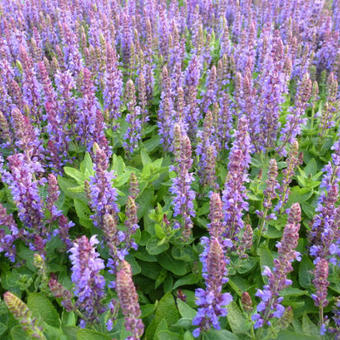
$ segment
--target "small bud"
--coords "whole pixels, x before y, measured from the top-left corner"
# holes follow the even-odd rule
[[[138,180],[136,175],[135,173],[131,173],[130,177],[129,186],[129,192],[130,196],[134,199],[136,199],[140,191],[139,186]]]
[[[42,340],[46,339],[41,329],[37,324],[37,320],[33,316],[27,305],[16,296],[10,292],[6,292],[4,295],[4,300],[9,310],[20,324],[27,334],[33,338]]]
[[[253,309],[253,305],[251,297],[248,292],[243,292],[242,294],[241,301],[243,308],[247,313],[250,313]]]

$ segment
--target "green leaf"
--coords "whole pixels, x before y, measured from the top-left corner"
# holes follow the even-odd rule
[[[141,152],[140,152],[142,163],[144,167],[148,164],[151,164],[152,163],[152,159],[149,156],[145,149],[141,149]]]
[[[159,135],[155,135],[150,139],[144,142],[143,144],[147,152],[151,152],[155,149],[160,145],[160,137]]]
[[[248,331],[250,327],[248,320],[246,319],[244,315],[239,308],[237,304],[233,301],[227,306],[228,310],[227,319],[231,328],[233,332],[233,333],[240,334],[246,334]]]
[[[76,318],[74,312],[71,312],[63,311],[62,316],[62,324],[65,326],[75,326],[76,324]]]
[[[74,199],[78,199],[84,202],[85,203],[87,203],[87,199],[84,190],[84,186],[80,186],[72,180],[71,179],[65,178],[59,176],[58,179],[58,183],[63,193],[68,197]]]
[[[172,326],[172,327],[184,329],[189,329],[193,327],[192,322],[192,318],[181,318],[173,325]]]
[[[8,327],[4,323],[0,322],[0,337],[3,333],[4,334]]]
[[[290,331],[281,331],[278,336],[277,339],[278,340],[290,340],[294,339],[299,340],[320,340],[320,337],[318,336],[310,336]]]
[[[162,269],[157,277],[155,284],[155,289],[157,289],[165,280],[167,276],[167,272],[168,273],[165,269]]]
[[[117,156],[115,153],[112,158],[112,161],[111,170],[113,170],[115,174],[116,175],[120,176],[119,175],[125,172],[126,167],[123,159],[121,156]]]
[[[143,191],[143,193],[137,198],[138,208],[138,217],[139,219],[142,217],[147,215],[152,208],[152,202],[154,194],[154,193],[153,189],[147,189]]]
[[[127,262],[131,265],[132,273],[132,275],[136,275],[140,273],[141,273],[141,267],[135,259],[131,254],[128,254],[125,258]]]
[[[152,236],[148,241],[146,245],[146,249],[149,254],[152,255],[157,255],[162,253],[166,251],[169,247],[169,245],[167,241],[166,242],[162,242],[162,240],[159,240],[156,236]]]
[[[304,313],[302,320],[302,326],[303,334],[313,336],[318,336],[320,333],[319,327],[314,324],[309,318],[306,313],[305,315]]]
[[[111,340],[111,337],[106,335],[102,333],[97,332],[92,330],[84,329],[79,329],[77,332],[77,340]]]
[[[181,286],[188,285],[196,284],[196,283],[200,282],[201,278],[201,276],[196,274],[192,274],[192,273],[183,277],[176,281],[175,285],[174,285],[173,289],[175,289]]]
[[[299,283],[301,287],[306,288],[306,289],[311,287],[312,285],[313,274],[312,274],[314,267],[313,263],[308,256],[304,255],[299,265]]]
[[[192,263],[193,261],[197,259],[197,257],[195,253],[192,248],[193,247],[187,246],[183,247],[178,246],[174,246],[171,251],[171,255],[172,255],[174,259]]]
[[[189,270],[188,266],[185,262],[178,260],[173,259],[168,253],[164,253],[158,256],[158,260],[161,266],[176,275],[181,276],[186,275]]]
[[[156,305],[154,304],[148,304],[146,305],[141,305],[142,318],[145,318],[151,315],[155,311],[156,307]]]
[[[261,274],[265,266],[267,266],[272,269],[273,265],[274,258],[271,252],[268,248],[258,248],[258,255],[260,256],[260,260],[261,272]]]
[[[177,306],[180,313],[183,318],[193,319],[195,317],[196,313],[196,311],[184,302],[181,299],[177,298]]]
[[[194,338],[191,332],[190,331],[186,331],[184,335],[183,340],[194,340]]]
[[[290,192],[287,205],[289,206],[296,202],[301,203],[302,203],[308,200],[313,194],[313,190],[307,187],[303,188],[298,187],[300,186],[296,186],[292,188]]]
[[[304,173],[308,176],[314,176],[317,172],[318,167],[317,164],[316,160],[313,157],[307,164],[305,168],[304,169]]]
[[[67,175],[75,180],[79,185],[83,185],[86,178],[82,172],[81,172],[77,169],[70,167],[64,167],[64,171]]]
[[[154,318],[146,330],[145,339],[152,339],[154,335],[158,325],[164,318],[169,326],[173,325],[178,320],[180,316],[175,303],[175,300],[171,293],[166,293],[158,303]]]
[[[157,331],[156,338],[158,340],[178,340],[180,337],[181,336],[177,333],[171,332],[168,330],[162,330],[158,332]]]
[[[27,305],[32,312],[36,317],[41,317],[41,319],[51,326],[59,328],[58,327],[60,326],[60,322],[59,315],[51,302],[46,296],[41,293],[31,293],[28,297]]]
[[[84,202],[77,199],[74,199],[74,205],[77,215],[79,219],[80,224],[86,228],[91,228],[93,225],[93,223],[91,219],[90,218],[91,214],[92,214],[87,204],[84,203]]]
[[[287,287],[280,292],[280,296],[284,297],[297,296],[309,295],[307,291],[292,287]]]
[[[86,152],[83,160],[80,164],[80,170],[84,175],[87,180],[89,177],[94,175],[93,167],[93,163],[90,155],[89,152]]]
[[[157,258],[155,256],[148,254],[148,253],[144,247],[139,247],[137,252],[132,252],[132,255],[136,258],[146,262],[157,262]]]
[[[17,325],[13,327],[10,332],[11,338],[13,340],[29,340],[29,338],[25,331],[24,331],[20,325]]]
[[[257,265],[258,261],[256,258],[252,257],[248,257],[247,259],[243,259],[238,261],[237,266],[237,270],[239,274],[245,274],[252,270],[256,265]]]
[[[207,332],[202,334],[202,340],[239,340],[239,338],[234,334],[226,330],[210,330]]]

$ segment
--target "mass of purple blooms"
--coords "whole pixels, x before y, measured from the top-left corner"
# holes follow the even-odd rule
[[[0,288],[4,294],[0,314],[0,338],[6,340],[26,337],[41,339],[193,339],[272,339],[305,338],[340,339],[340,188],[340,0],[90,0],[0,0]]]

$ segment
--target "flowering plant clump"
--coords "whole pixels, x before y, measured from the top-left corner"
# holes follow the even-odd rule
[[[44,339],[51,340],[82,339],[209,340],[340,339],[340,13],[340,0],[295,1],[263,0],[131,0],[127,1],[109,0],[0,0],[0,288],[0,340]]]

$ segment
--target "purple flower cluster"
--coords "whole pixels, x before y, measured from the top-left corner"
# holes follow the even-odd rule
[[[292,284],[291,280],[287,278],[287,274],[293,270],[292,263],[295,259],[300,260],[300,254],[294,250],[296,249],[298,243],[301,215],[300,204],[296,203],[291,207],[288,219],[288,223],[285,227],[281,242],[277,242],[278,256],[274,261],[274,267],[272,270],[266,265],[262,274],[268,278],[268,284],[263,287],[263,289],[258,289],[256,294],[261,300],[256,309],[256,313],[252,315],[252,319],[255,323],[254,328],[260,328],[266,325],[270,325],[270,319],[275,318],[280,318],[283,316],[285,309],[281,303],[283,299],[279,294],[281,290]]]
[[[310,249],[310,253],[315,259],[315,263],[322,259],[329,259],[334,264],[340,265],[340,232],[338,227],[340,219],[340,209],[336,204],[338,200],[339,192],[338,186],[340,181],[340,142],[339,138],[332,148],[333,152],[332,157],[332,161],[327,164],[323,169],[324,173],[320,186],[321,192],[319,196],[318,203],[316,210],[316,214],[313,219],[313,224],[309,236],[310,242],[312,245]]]
[[[47,236],[44,226],[44,216],[43,203],[39,193],[39,186],[46,184],[46,179],[42,177],[39,181],[35,178],[44,172],[43,171],[41,164],[33,161],[27,163],[27,159],[24,154],[15,154],[7,158],[9,171],[5,170],[3,164],[1,165],[2,179],[8,185],[13,197],[13,199],[18,209],[18,215],[29,235],[31,246],[42,254],[44,253],[44,245],[45,241],[41,244],[40,239]]]
[[[94,168],[95,174],[90,178],[88,192],[89,197],[90,201],[90,206],[95,213],[91,217],[93,221],[96,226],[100,227],[102,223],[104,215],[107,214],[111,214],[113,215],[118,212],[118,208],[116,203],[117,197],[117,192],[113,185],[112,181],[115,177],[113,171],[108,171],[108,160],[105,151],[96,144],[94,146]]]
[[[74,241],[73,246],[69,251],[71,253],[70,258],[72,265],[72,281],[75,285],[74,293],[77,298],[76,306],[82,311],[85,317],[85,320],[81,320],[81,327],[85,326],[86,322],[92,322],[96,321],[100,314],[104,312],[105,308],[101,302],[104,296],[105,279],[99,272],[105,267],[104,262],[96,251],[95,247],[99,242],[94,234],[89,241],[85,235]]]
[[[126,93],[128,113],[126,116],[126,121],[129,125],[124,137],[125,141],[123,144],[124,148],[126,149],[128,153],[132,153],[138,146],[138,142],[141,138],[141,123],[142,121],[141,112],[142,114],[140,106],[136,106],[136,102],[135,87],[133,81],[129,80],[126,85]]]
[[[201,242],[206,247],[200,258],[203,265],[202,274],[206,285],[206,289],[197,288],[195,292],[196,298],[196,304],[199,306],[197,314],[193,320],[193,325],[198,327],[193,332],[194,337],[198,337],[201,331],[205,331],[212,327],[216,329],[220,329],[219,318],[227,315],[227,311],[226,307],[232,300],[232,296],[228,293],[222,293],[222,286],[228,281],[227,277],[227,271],[226,267],[227,263],[222,246],[217,238],[213,237],[209,240],[208,238],[202,238]]]
[[[190,237],[193,226],[191,218],[196,215],[193,206],[193,201],[195,197],[195,193],[191,188],[191,184],[193,180],[193,174],[188,172],[192,165],[191,153],[192,155],[190,138],[184,133],[182,125],[176,124],[174,128],[174,141],[173,146],[175,157],[176,165],[173,169],[178,175],[172,179],[172,184],[170,191],[174,196],[173,204],[174,208],[174,216],[181,216],[182,220],[183,232],[184,239]]]
[[[233,146],[230,151],[228,167],[228,173],[226,179],[222,197],[224,211],[225,215],[224,219],[225,223],[225,236],[230,239],[236,239],[238,232],[242,229],[244,224],[242,220],[243,211],[248,209],[246,190],[244,185],[248,180],[248,169],[250,161],[250,138],[248,132],[248,121],[244,116],[239,119],[238,127],[236,131]]]
[[[12,216],[8,214],[5,208],[0,203],[0,225],[1,225],[7,228],[0,228],[0,252],[4,252],[5,256],[9,258],[11,262],[15,262],[16,249],[14,243],[17,239],[21,237],[22,231],[19,230]]]

